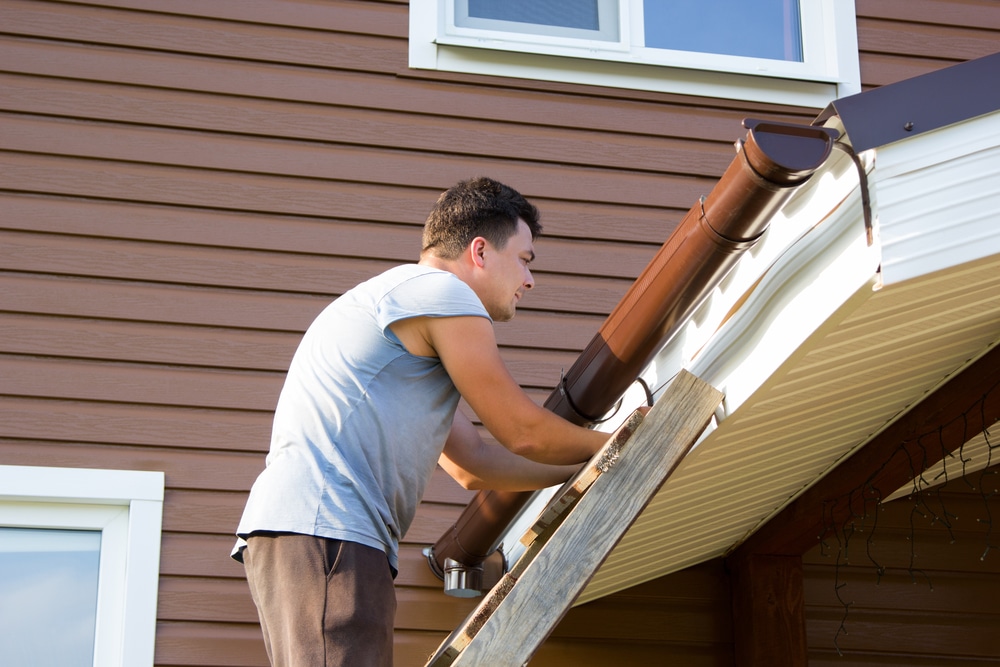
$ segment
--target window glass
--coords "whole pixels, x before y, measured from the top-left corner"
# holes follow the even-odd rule
[[[643,0],[645,47],[801,62],[803,58],[801,42],[802,32],[798,0],[710,0]]]
[[[454,22],[457,27],[472,30],[588,40],[619,41],[618,16],[619,6],[617,0],[453,0]]]
[[[93,665],[97,610],[101,531],[58,530],[2,527],[0,531],[0,628],[0,655],[4,656],[3,663],[12,667],[89,667]]]
[[[470,17],[484,18],[544,25],[594,30],[599,29],[597,0],[468,0],[468,12]]]

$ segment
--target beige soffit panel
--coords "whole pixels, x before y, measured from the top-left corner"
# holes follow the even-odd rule
[[[661,385],[682,366],[727,393],[717,424],[674,473],[583,592],[578,604],[728,553],[778,511],[937,386],[986,351],[1000,335],[1000,121],[1000,112],[864,153],[875,223],[875,243],[867,245],[857,172],[847,156],[837,157],[779,212],[765,240],[747,256],[643,375],[652,387]]]

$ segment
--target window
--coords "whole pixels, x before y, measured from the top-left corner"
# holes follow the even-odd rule
[[[4,602],[0,615],[0,651],[15,665],[33,665],[37,667],[88,667],[93,664],[97,613],[101,531],[0,527],[0,597]]]
[[[412,0],[410,4],[410,67],[570,82],[820,107],[834,99],[861,91],[854,7],[852,0]]]
[[[0,654],[11,667],[30,665],[34,667],[151,666],[153,662],[160,537],[164,480],[164,473],[9,466],[0,466],[0,600]]]

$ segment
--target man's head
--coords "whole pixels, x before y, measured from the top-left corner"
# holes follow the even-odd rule
[[[422,244],[422,255],[429,254],[448,260],[455,259],[464,252],[474,238],[483,237],[498,249],[503,249],[510,238],[518,232],[518,219],[526,223],[534,240],[542,232],[537,209],[515,190],[490,178],[479,177],[460,182],[445,192],[438,198],[425,223]]]
[[[533,287],[534,282],[529,266],[535,256],[533,242],[541,230],[537,209],[515,190],[489,178],[476,178],[459,183],[441,195],[432,210],[425,225],[420,263],[452,272],[473,288],[494,321],[507,321],[514,317],[517,304],[525,292]]]

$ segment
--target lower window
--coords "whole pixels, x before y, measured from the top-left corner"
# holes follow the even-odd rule
[[[149,666],[153,664],[161,521],[164,481],[163,473],[34,467],[0,466],[0,601],[0,651],[5,665],[38,667]]]

